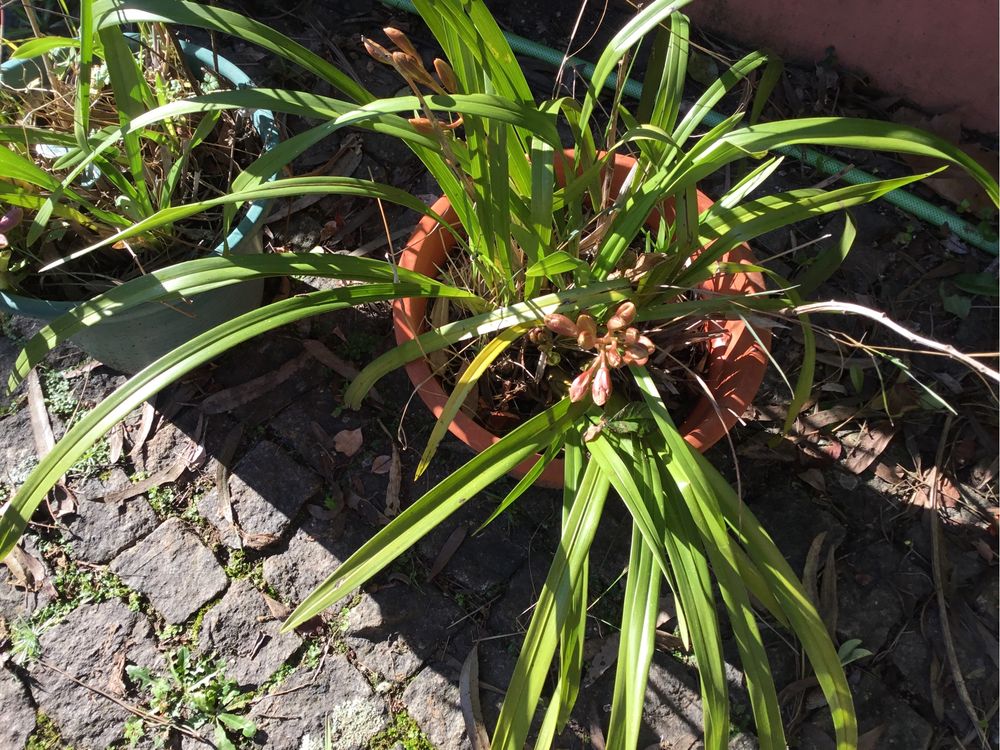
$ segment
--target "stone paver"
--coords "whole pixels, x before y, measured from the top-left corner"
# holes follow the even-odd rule
[[[68,675],[92,687],[114,694],[120,691],[121,680],[126,680],[125,665],[136,664],[153,669],[160,669],[162,662],[156,650],[151,626],[146,616],[132,611],[119,601],[108,601],[98,604],[81,606],[40,636],[41,660],[30,667],[33,680],[31,691],[41,710],[55,722],[64,741],[78,750],[103,749],[120,737],[124,723],[130,714],[106,698],[74,682]],[[67,674],[55,671],[45,665],[50,664]]]
[[[33,612],[51,602],[56,595],[51,583],[51,569],[39,551],[34,537],[26,534],[21,543],[23,550],[40,562],[45,569],[46,581],[39,584],[34,592],[15,585],[15,579],[6,565],[0,563],[0,618],[9,622],[16,619],[29,617]]]
[[[365,678],[350,665],[345,656],[331,653],[326,656],[321,670],[316,674],[303,669],[281,685],[282,695],[269,695],[256,704],[249,716],[256,721],[259,731],[254,741],[271,750],[297,750],[323,747],[324,727],[328,721],[334,737],[333,746],[340,750],[361,750],[368,747],[369,740],[387,726],[389,718],[384,699],[373,691]]]
[[[419,669],[425,662],[443,657],[450,639],[465,632],[449,628],[465,614],[455,604],[428,586],[421,591],[399,582],[382,588],[372,594],[363,594],[360,601],[347,614],[345,636],[346,643],[365,667],[387,679],[395,681],[406,679]]]
[[[221,601],[207,612],[203,619],[199,639],[199,647],[206,651],[212,651],[226,659],[228,675],[245,687],[256,687],[272,675],[295,651],[301,644],[301,638],[295,633],[279,633],[281,622],[271,614],[260,591],[247,581],[243,580],[233,583]]]
[[[36,724],[36,712],[31,702],[31,698],[27,688],[19,678],[6,668],[0,667],[0,739],[0,748],[20,749],[24,747],[29,736],[34,731]]]
[[[106,564],[116,555],[153,531],[159,523],[156,515],[145,498],[139,496],[117,504],[112,504],[87,500],[78,500],[77,511],[65,525],[65,538],[72,546],[74,556],[78,559],[97,564]]]
[[[457,678],[443,674],[433,667],[427,667],[413,678],[403,693],[402,700],[409,713],[437,750],[467,750],[472,747],[467,734],[463,716]]]
[[[317,475],[294,460],[282,449],[270,441],[262,440],[249,451],[230,473],[229,492],[233,515],[245,545],[252,548],[264,548],[278,541],[285,533],[305,502],[316,496],[321,490],[321,481]],[[219,513],[217,492],[210,492],[204,496],[198,505],[199,512],[219,530],[224,543],[234,547],[231,524]]]
[[[317,586],[330,575],[355,551],[370,537],[371,533],[366,527],[357,525],[357,520],[352,517],[345,526],[340,520],[338,531],[331,524],[313,519],[307,520],[292,536],[285,551],[265,558],[263,568],[264,578],[288,604],[298,604]],[[336,612],[342,604],[332,607],[330,612]]]
[[[187,530],[179,518],[170,518],[138,544],[122,553],[111,563],[110,570],[122,578],[126,584],[147,596],[152,604],[168,623],[180,623],[225,590],[228,580],[223,570],[212,554],[193,533]]]

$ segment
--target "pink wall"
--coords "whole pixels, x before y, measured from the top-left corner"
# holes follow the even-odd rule
[[[770,48],[789,59],[817,61],[823,58],[827,47],[834,46],[841,65],[866,73],[877,87],[891,94],[900,94],[934,113],[957,111],[965,126],[991,133],[998,131],[998,99],[1000,59],[998,52],[998,27],[1000,23],[1000,2],[994,0],[771,0],[697,0],[684,8],[694,20],[707,28],[756,48]]]

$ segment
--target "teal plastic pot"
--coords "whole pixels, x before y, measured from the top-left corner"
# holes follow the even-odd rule
[[[259,306],[263,290],[263,281],[249,281],[183,299],[179,298],[162,303],[148,303],[123,313],[111,316],[73,336],[72,341],[98,361],[121,372],[135,373],[184,342],[201,333]],[[223,243],[211,250],[211,254],[257,254],[262,252],[262,231],[268,208],[268,201],[254,201],[247,205],[242,218]],[[78,302],[38,299],[0,291],[0,312],[49,322],[74,308]],[[196,72],[212,71],[238,88],[253,85],[248,76],[231,62],[207,49],[194,44],[181,42],[183,52]],[[272,111],[255,110],[251,113],[253,125],[260,137],[265,151],[275,147],[279,141],[277,126]],[[21,85],[34,62],[15,60],[0,64],[0,88]]]

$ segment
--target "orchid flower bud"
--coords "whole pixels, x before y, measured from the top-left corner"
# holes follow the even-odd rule
[[[623,361],[622,356],[618,349],[617,345],[613,344],[605,350],[606,360],[608,364],[611,368],[617,368],[621,367]]]
[[[458,82],[452,67],[444,60],[436,57],[433,62],[434,68],[438,78],[443,88],[450,93],[458,93]]]
[[[553,313],[545,316],[544,322],[546,327],[550,330],[560,335],[575,338],[577,337],[579,332],[576,324],[569,318],[563,314]]]
[[[630,301],[624,301],[618,308],[615,315],[625,320],[627,324],[631,324],[635,319],[637,311],[636,305]]]
[[[390,40],[402,51],[419,59],[419,54],[404,32],[393,27],[386,27],[382,30]]]
[[[576,323],[579,333],[577,338],[577,342],[580,347],[584,349],[590,349],[595,345],[597,338],[597,327],[596,322],[591,315],[584,313],[579,316]]]
[[[419,83],[430,84],[434,83],[420,61],[416,56],[397,51],[392,53],[392,57],[393,63],[398,71],[405,77]]]
[[[362,42],[366,50],[371,57],[378,62],[389,65],[393,64],[392,56],[384,47],[370,39],[362,36]]]
[[[632,344],[627,347],[623,358],[626,364],[645,365],[649,358],[649,354],[644,347],[637,344]]]
[[[581,401],[586,395],[591,383],[594,373],[595,368],[589,365],[588,368],[579,374],[573,381],[569,390],[569,395],[571,402],[575,403]]]
[[[639,335],[636,343],[641,346],[645,348],[650,355],[656,350],[655,344],[647,336],[643,335]]]
[[[603,406],[607,401],[612,391],[610,372],[604,360],[597,368],[591,387],[591,391],[594,402],[599,406]]]
[[[414,118],[408,118],[408,122],[417,130],[426,135],[433,135],[435,131],[435,123],[425,117],[416,117]]]
[[[23,217],[23,212],[22,208],[18,206],[10,207],[10,209],[0,217],[0,232],[7,231],[17,226],[21,221]]]
[[[634,321],[636,314],[636,307],[634,303],[626,301],[619,306],[612,317],[607,321],[607,327],[609,332],[615,332],[628,326]]]

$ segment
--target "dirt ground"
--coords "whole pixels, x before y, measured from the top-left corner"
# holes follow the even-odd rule
[[[213,741],[215,716],[226,714],[254,721],[244,747],[319,748],[328,728],[336,748],[468,748],[459,675],[475,647],[485,722],[491,726],[558,536],[561,500],[553,491],[533,490],[479,536],[472,533],[514,484],[507,479],[490,488],[350,599],[293,634],[278,634],[281,618],[392,515],[470,457],[450,436],[426,476],[410,480],[432,423],[401,372],[387,377],[361,411],[346,410],[341,401],[350,372],[391,346],[388,308],[376,306],[307,320],[253,340],[206,366],[134,414],[69,475],[68,489],[39,513],[19,552],[28,579],[0,565],[0,748],[154,747],[161,740],[185,749]],[[825,330],[815,392],[791,436],[772,445],[789,403],[788,388],[774,366],[732,442],[711,451],[815,594],[847,666],[866,748],[997,748],[997,409],[991,389],[954,361],[911,351],[907,342],[865,323],[830,316],[813,321]],[[996,299],[962,293],[953,282],[957,274],[996,270],[995,258],[880,202],[854,211],[859,238],[842,271],[815,296],[875,306],[908,328],[972,353],[997,350]],[[591,607],[583,691],[559,747],[602,748],[609,703],[630,528],[624,508],[605,514],[591,561]],[[358,39],[392,22],[429,52],[434,46],[415,18],[363,1],[304,0],[277,15],[271,3],[243,0],[244,11],[281,29],[326,57],[347,62],[366,86],[382,95],[401,88],[388,70],[369,61]],[[272,250],[326,249],[382,257],[387,245],[376,207],[344,196],[275,204],[265,238]],[[663,601],[662,639],[651,670],[642,747],[699,748],[702,715],[691,657],[678,647],[669,599]],[[789,68],[775,95],[774,113],[924,117],[827,61]],[[294,166],[375,178],[429,197],[437,190],[405,148],[375,135],[350,133],[322,143]],[[38,386],[55,435],[125,380],[66,344],[40,372]],[[793,748],[834,748],[820,694],[786,633],[765,630]],[[0,416],[0,489],[9,494],[36,462],[28,389],[20,389]],[[498,10],[500,21],[517,33],[563,49],[578,7],[559,0],[541,17],[533,5],[517,0]],[[262,84],[318,89],[258,50],[218,38],[219,49]],[[831,231],[825,221],[762,237],[753,247],[761,257],[781,254]],[[757,746],[741,673],[730,666],[735,748]],[[797,329],[778,329],[772,356],[784,371],[795,373],[803,352]],[[33,324],[10,318],[0,339],[0,368],[7,371]],[[599,32],[583,58],[625,17],[617,5],[599,25],[596,11],[583,16],[577,39]],[[777,175],[775,189],[816,185],[824,176],[788,161]],[[891,350],[900,365],[843,348],[848,338]],[[269,298],[323,286],[321,279],[271,283]],[[406,237],[416,215],[388,209],[395,243]],[[811,258],[814,247],[795,250],[771,265],[780,272]],[[720,39],[697,37],[704,50],[733,58],[740,52]],[[901,168],[892,158],[872,157],[856,165],[885,174]],[[547,95],[552,71],[530,61],[531,80]],[[995,138],[958,130],[964,142],[996,150]],[[935,508],[929,490],[935,470],[945,475]],[[710,196],[725,189],[722,181],[701,186]],[[195,728],[184,734],[166,727],[184,721]],[[289,134],[305,126],[289,117]]]

